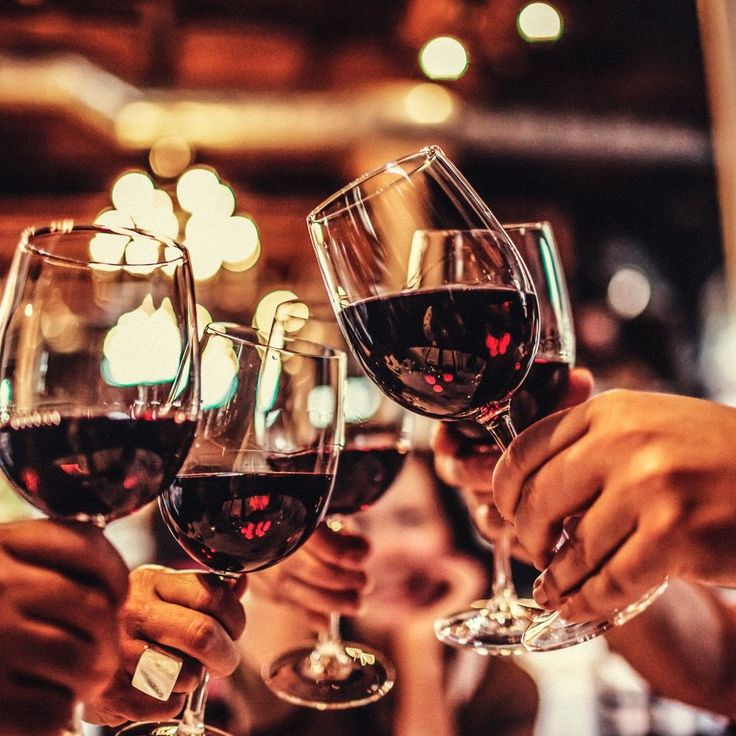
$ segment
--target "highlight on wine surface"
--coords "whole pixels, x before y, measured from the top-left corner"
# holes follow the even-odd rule
[[[167,526],[185,551],[198,562],[222,575],[235,575],[268,567],[295,551],[315,529],[326,510],[344,437],[343,402],[345,359],[344,353],[299,339],[289,339],[277,347],[269,345],[251,328],[229,323],[212,323],[206,327],[202,344],[202,393],[205,406],[194,443],[174,483],[160,497],[160,508]]]
[[[123,516],[147,504],[172,482],[193,440],[199,409],[199,361],[193,285],[187,252],[173,241],[135,230],[63,222],[44,229],[26,229],[17,248],[4,294],[0,319],[0,468],[29,502],[50,516],[104,522]]]

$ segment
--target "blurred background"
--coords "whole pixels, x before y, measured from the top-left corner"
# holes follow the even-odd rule
[[[722,0],[641,0],[613,4],[599,0],[373,0],[301,0],[297,2],[210,0],[5,0],[0,6],[0,264],[4,268],[22,227],[60,218],[134,223],[174,234],[192,249],[201,304],[214,316],[253,320],[262,299],[272,306],[274,289],[304,294],[320,287],[303,218],[327,194],[369,168],[433,142],[444,146],[503,222],[549,219],[556,229],[575,303],[581,362],[596,370],[600,385],[643,385],[732,398],[736,393],[717,366],[733,366],[731,342],[721,316],[728,300],[723,288],[724,254],[711,132],[713,84],[708,65],[725,43],[703,32]]]
[[[626,386],[703,395],[736,405],[736,321],[733,317],[736,185],[730,183],[736,149],[736,11],[731,0],[549,0],[116,0],[0,0],[0,279],[5,272],[22,228],[62,219],[136,225],[177,237],[191,249],[200,306],[212,317],[268,324],[276,303],[293,294],[306,299],[322,290],[303,218],[323,198],[367,169],[432,143],[444,147],[503,222],[549,220],[555,231],[570,285],[578,334],[579,362],[593,368],[599,388]],[[676,711],[673,732],[651,726],[653,697],[646,686],[601,657],[602,640],[535,661],[542,700],[538,734],[720,733],[725,724],[692,712]],[[135,527],[127,540],[121,523],[118,539],[145,559]]]

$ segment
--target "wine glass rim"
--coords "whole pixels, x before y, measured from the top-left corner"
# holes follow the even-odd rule
[[[51,259],[70,263],[96,265],[113,265],[118,266],[122,264],[93,258],[82,259],[51,252],[37,245],[35,240],[73,233],[94,233],[102,235],[113,235],[129,237],[131,240],[136,239],[152,240],[162,244],[168,249],[173,249],[177,251],[177,256],[167,255],[165,250],[163,259],[152,262],[136,262],[134,266],[166,266],[181,262],[189,262],[189,256],[186,248],[171,238],[138,228],[118,226],[93,224],[76,224],[69,220],[41,227],[29,226],[22,231],[18,247],[40,256]]]
[[[241,344],[275,351],[284,354],[305,357],[313,357],[321,359],[343,361],[347,359],[345,351],[330,346],[318,344],[302,338],[284,337],[284,346],[272,345],[263,340],[262,334],[255,328],[246,326],[238,323],[225,321],[212,321],[205,326],[204,331],[232,340]],[[295,347],[288,347],[289,344],[297,344],[305,349],[299,349]]]
[[[443,151],[438,145],[430,145],[422,148],[420,150],[385,163],[372,169],[356,178],[325,199],[308,214],[306,219],[309,224],[325,221],[353,208],[358,204],[372,199],[394,186],[397,182],[404,181],[423,169],[437,159],[446,157]],[[363,183],[381,174],[401,167],[414,159],[421,161],[413,170],[405,172],[404,177],[398,178],[389,185],[361,198],[359,202],[346,204],[329,213],[323,213],[328,207],[336,202],[346,194]]]
[[[551,230],[551,223],[546,220],[536,220],[532,221],[524,222],[517,221],[505,223],[501,223],[502,229],[507,230],[512,229],[517,230],[525,228],[532,230]]]

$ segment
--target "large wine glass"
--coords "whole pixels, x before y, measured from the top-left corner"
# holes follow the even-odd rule
[[[516,435],[509,412],[510,400],[531,367],[539,336],[538,309],[531,278],[516,248],[481,198],[439,148],[432,146],[368,173],[327,199],[308,216],[307,223],[327,290],[344,334],[366,372],[386,394],[410,411],[441,420],[473,419],[481,424],[503,450]],[[508,653],[521,650],[521,636],[529,621],[528,611],[520,606],[511,578],[508,544],[500,544],[494,556],[494,594],[487,607],[469,622],[467,636],[483,652]]]
[[[147,504],[172,482],[193,440],[199,408],[199,362],[193,283],[187,252],[174,242],[132,229],[78,225],[65,221],[46,228],[25,230],[16,250],[5,289],[0,318],[0,467],[21,496],[49,517],[92,523],[100,527]],[[68,729],[76,733],[81,725],[77,722]]]
[[[349,522],[348,518],[375,503],[391,485],[402,468],[410,447],[412,415],[388,398],[368,379],[355,359],[349,355],[345,400],[345,443],[328,508],[328,523],[335,531]],[[280,697],[290,702],[323,710],[361,706],[379,699],[391,689],[395,678],[393,665],[383,653],[362,644],[341,639],[339,614],[331,613],[328,628],[319,633],[317,642],[283,653],[265,666],[262,673],[265,683]],[[285,302],[277,307],[270,338],[273,343],[290,333],[342,349],[347,349],[331,306],[326,303],[309,306],[300,302]]]
[[[165,523],[184,550],[195,560],[225,580],[271,566],[298,549],[314,531],[327,506],[343,440],[343,393],[345,381],[345,353],[297,338],[283,340],[278,348],[264,343],[254,329],[230,323],[212,323],[205,328],[202,344],[202,415],[193,445],[174,483],[158,500]],[[198,687],[189,695],[181,720],[133,724],[119,731],[119,736],[223,735],[222,731],[204,724],[208,676],[204,670]]]

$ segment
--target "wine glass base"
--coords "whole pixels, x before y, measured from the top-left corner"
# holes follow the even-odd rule
[[[528,611],[522,607],[512,603],[510,612],[495,612],[485,608],[463,611],[435,621],[434,627],[437,638],[444,643],[457,648],[472,649],[480,654],[502,656],[518,655],[527,651],[522,643],[522,636],[532,619]]]
[[[177,736],[178,730],[181,722],[177,720],[167,720],[169,721],[147,722],[142,722],[130,724],[116,732],[115,736]],[[204,731],[201,732],[201,736],[233,736],[222,730],[205,724]],[[182,731],[181,736],[195,736],[190,728]],[[200,736],[200,732],[196,732],[198,736]]]
[[[326,668],[322,671],[315,670],[312,664],[313,644],[284,653],[265,667],[262,676],[266,684],[278,697],[291,703],[321,710],[345,709],[369,704],[381,698],[393,687],[395,676],[393,668],[379,653],[367,649],[357,643],[342,642],[342,651],[348,654],[333,668]]]
[[[578,623],[568,622],[561,618],[558,611],[549,611],[536,616],[523,634],[522,641],[527,650],[533,652],[552,651],[584,642],[597,637],[613,626],[621,626],[648,608],[666,589],[669,582],[665,579],[661,584],[648,591],[643,597],[626,607],[615,611],[609,618]]]
[[[523,646],[530,652],[554,651],[590,640],[602,634],[614,625],[611,620],[605,619],[577,623],[564,621],[556,611],[549,611],[535,617],[526,630],[522,638]]]

